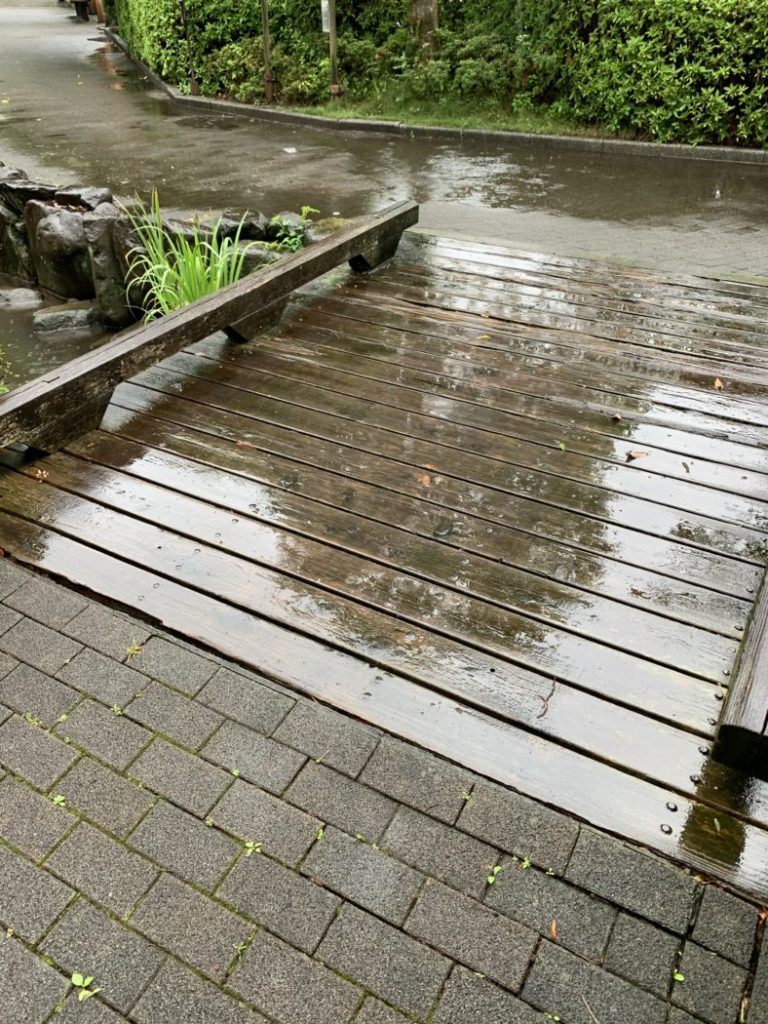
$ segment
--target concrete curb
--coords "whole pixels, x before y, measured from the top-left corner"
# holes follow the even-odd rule
[[[495,130],[471,129],[418,125],[382,120],[327,117],[268,107],[261,107],[225,100],[184,94],[163,80],[146,65],[132,54],[124,40],[110,28],[102,27],[101,31],[115,45],[159,88],[175,101],[208,113],[219,113],[247,118],[252,120],[283,123],[343,132],[365,132],[410,138],[436,138],[454,141],[468,140],[491,143],[504,143],[533,148],[543,147],[608,154],[758,165],[768,164],[768,150],[740,149],[733,147],[704,146],[696,147],[684,144],[656,143],[620,139],[554,135]]]

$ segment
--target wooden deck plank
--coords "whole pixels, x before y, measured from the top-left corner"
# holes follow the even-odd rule
[[[683,383],[675,384],[675,367],[651,357],[656,366],[643,374],[631,373],[637,357],[629,351],[616,372],[589,339],[575,338],[566,331],[554,332],[531,329],[511,330],[499,321],[478,323],[474,318],[424,308],[388,307],[380,302],[374,305],[335,293],[312,304],[312,315],[325,314],[354,321],[357,330],[373,330],[375,339],[381,338],[379,331],[406,331],[415,337],[414,343],[429,345],[429,339],[436,339],[438,352],[448,341],[457,345],[459,354],[463,354],[461,346],[467,345],[475,358],[506,371],[514,371],[548,377],[553,381],[594,389],[604,396],[616,396],[639,403],[646,412],[675,413],[696,423],[694,415],[706,417],[701,421],[704,431],[717,430],[743,443],[765,444],[766,424],[752,424],[750,407],[742,412],[742,403],[732,402],[740,387],[746,387],[747,397],[759,397],[762,378],[755,385],[751,371],[746,382],[735,375],[736,367],[720,363],[704,374],[699,360],[695,372],[686,367],[676,375]],[[714,385],[721,374],[726,395],[719,395]]]
[[[282,402],[282,411],[298,427],[334,419],[332,430],[361,448],[401,447],[398,436],[409,436],[414,454],[420,453],[422,468],[434,464],[437,473],[537,496],[555,492],[557,504],[583,500],[587,509],[605,505],[616,494],[617,500],[642,499],[708,521],[713,539],[723,537],[723,549],[733,553],[731,536],[761,544],[761,534],[768,530],[768,504],[681,480],[666,479],[662,488],[655,476],[634,465],[600,462],[558,446],[559,438],[551,437],[551,446],[529,443],[482,428],[467,426],[420,409],[424,403],[404,389],[386,406],[375,399],[386,394],[386,385],[356,386],[355,396],[329,389],[319,367],[292,364],[292,376],[277,376],[267,370],[228,366],[225,375],[215,366],[211,369],[199,359],[180,354],[161,367],[149,369],[134,379],[139,383],[180,394],[191,400],[253,416],[267,402],[270,408]]]
[[[719,712],[715,688],[659,661],[672,646],[647,625],[648,634],[659,644],[654,662],[562,630],[546,622],[512,614],[463,593],[444,589],[315,542],[293,537],[248,520],[232,523],[232,517],[177,494],[163,497],[162,490],[112,473],[80,472],[86,484],[77,486],[78,467],[51,461],[45,488],[36,487],[37,479],[3,475],[4,507],[51,525],[87,542],[91,533],[99,534],[91,543],[113,552],[152,551],[151,540],[161,544],[154,557],[158,571],[193,573],[208,574],[207,588],[260,614],[310,634],[319,633],[345,649],[411,675],[435,672],[440,678],[490,672],[505,686],[504,660],[537,676],[545,693],[553,680],[575,686],[622,704],[712,733],[706,719]],[[718,684],[735,657],[736,644],[710,634],[708,650],[696,656],[689,639],[685,649],[700,676]],[[179,532],[216,547],[210,551],[162,537],[153,526]],[[81,490],[93,490],[98,500],[80,497]],[[137,522],[138,515],[152,525]]]
[[[623,280],[619,277],[596,279],[588,275],[581,278],[564,270],[511,257],[453,249],[444,242],[429,246],[428,255],[423,247],[408,255],[418,265],[424,265],[426,255],[429,267],[493,281],[506,282],[554,292],[563,297],[605,303],[608,308],[617,308],[623,312],[656,315],[663,310],[667,316],[676,320],[692,316],[704,321],[728,327],[754,329],[763,319],[768,307],[751,307],[730,302],[725,304],[705,300],[700,296],[679,296],[669,288],[652,288]]]
[[[533,374],[526,375],[491,366],[468,352],[458,352],[453,356],[440,355],[425,347],[422,336],[407,335],[388,341],[370,342],[357,327],[334,326],[330,319],[306,315],[297,315],[282,322],[279,328],[254,340],[254,344],[280,345],[281,350],[299,354],[311,351],[324,361],[343,360],[350,371],[379,379],[391,380],[403,370],[413,371],[418,383],[424,373],[428,382],[438,381],[457,395],[484,397],[490,407],[501,408],[534,421],[544,420],[625,441],[634,446],[649,446],[694,459],[700,458],[720,464],[764,473],[768,473],[768,451],[713,436],[706,419],[701,421],[700,430],[661,426],[637,409],[638,403],[628,403],[622,399],[612,402],[605,394],[581,385],[548,382]],[[190,354],[199,351],[218,353],[222,349],[217,338],[183,350]]]
[[[24,562],[57,574],[104,597],[138,608],[157,621],[228,656],[259,666],[265,674],[354,715],[375,719],[386,730],[429,748],[481,774],[492,764],[494,777],[500,781],[606,829],[688,863],[748,892],[768,893],[768,832],[723,811],[682,796],[668,786],[655,785],[483,714],[404,679],[232,607],[207,595],[183,586],[22,519],[0,512],[0,530]],[[670,812],[668,804],[676,804],[678,812]]]
[[[680,580],[688,580],[741,597],[752,597],[762,574],[761,566],[695,546],[681,536],[677,523],[644,508],[636,530],[619,522],[595,519],[581,514],[474,485],[469,492],[465,486],[446,478],[437,489],[424,486],[422,465],[363,452],[320,438],[307,436],[280,424],[254,420],[222,410],[204,413],[191,403],[129,383],[117,391],[111,413],[124,409],[129,415],[121,422],[130,424],[133,413],[155,417],[173,425],[173,444],[183,437],[193,450],[204,451],[220,439],[232,442],[234,458],[240,446],[293,460],[298,466],[307,465],[336,472],[340,478],[372,483],[394,493],[407,495],[436,510],[435,529],[455,529],[456,515],[470,514],[484,524],[489,536],[494,527],[515,527],[529,536],[549,538],[556,542],[653,569]],[[302,480],[297,468],[285,475],[289,486]],[[658,523],[658,533],[650,532]]]
[[[70,446],[69,452],[191,496],[205,495],[214,505],[225,495],[228,508],[372,558],[481,595],[495,592],[497,604],[509,604],[503,575],[496,581],[500,567],[513,567],[557,583],[649,611],[662,611],[666,617],[740,640],[751,604],[719,592],[597,556],[508,528],[489,528],[466,514],[441,523],[437,512],[412,498],[348,479],[340,492],[338,476],[261,453],[256,449],[233,448],[229,442],[212,439],[210,444],[184,442],[175,430],[152,417],[126,423],[110,416],[104,427],[124,434],[94,432]],[[124,437],[141,438],[141,445]],[[256,492],[252,480],[262,485]]]
[[[293,341],[288,349],[282,334],[261,336],[253,346],[241,347],[235,352],[213,339],[182,353],[191,357],[202,355],[221,363],[292,377],[297,363],[299,379],[305,379],[305,369],[310,367],[313,383],[320,383],[340,393],[354,396],[375,388],[382,403],[401,408],[429,409],[430,414],[464,425],[476,427],[549,448],[559,447],[555,437],[560,436],[568,451],[624,466],[631,452],[638,450],[639,438],[604,413],[597,429],[582,426],[574,415],[561,418],[553,414],[551,402],[530,400],[526,403],[492,387],[469,384],[457,378],[411,370],[400,365],[355,356],[354,351],[327,350],[311,342]],[[712,456],[742,451],[735,446],[707,438],[696,445],[696,436],[679,432],[672,437],[673,449],[646,443],[642,462],[632,463],[645,471],[765,501],[768,500],[768,452],[756,452],[762,469],[726,465]],[[428,397],[405,400],[400,389],[407,389]]]
[[[460,265],[441,266],[440,261],[430,258],[429,265],[400,261],[395,274],[384,270],[376,277],[376,284],[417,289],[423,299],[451,295],[496,304],[516,310],[515,320],[521,310],[533,307],[539,312],[558,318],[562,317],[618,332],[617,339],[625,339],[629,333],[637,343],[674,351],[681,345],[684,352],[708,354],[713,343],[743,353],[748,350],[756,360],[762,361],[765,353],[757,317],[745,317],[737,323],[723,317],[713,318],[712,314],[694,314],[668,309],[664,304],[651,308],[639,303],[626,303],[603,296],[586,296],[563,288],[534,286],[510,279],[500,279],[463,272]]]
[[[547,302],[544,297],[535,301],[515,303],[513,295],[507,296],[480,289],[475,293],[470,289],[460,287],[449,281],[421,285],[403,278],[391,279],[381,276],[365,284],[365,295],[373,302],[386,298],[392,302],[480,317],[511,324],[530,324],[546,330],[570,330],[573,335],[594,336],[620,344],[629,343],[657,351],[691,355],[704,360],[713,358],[765,368],[768,364],[768,352],[758,350],[745,343],[720,339],[715,331],[682,335],[667,329],[642,328],[607,317],[601,318],[586,316],[580,307]],[[348,287],[349,293],[362,292],[362,287],[351,281]]]

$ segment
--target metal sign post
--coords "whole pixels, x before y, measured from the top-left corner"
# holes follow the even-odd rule
[[[274,97],[274,81],[271,68],[271,47],[269,21],[268,0],[261,0],[262,26],[264,69],[264,83],[265,97],[267,104],[272,104]]]

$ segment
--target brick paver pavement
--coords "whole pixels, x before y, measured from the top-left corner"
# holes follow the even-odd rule
[[[764,1024],[768,1019],[768,952],[761,952],[761,909],[664,861],[441,760],[2,560],[0,580],[0,1024],[406,1024]],[[95,995],[80,1002],[71,974],[92,976]]]

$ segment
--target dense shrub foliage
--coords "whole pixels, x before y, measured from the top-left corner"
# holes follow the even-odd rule
[[[385,94],[394,101],[417,97],[471,100],[512,110],[525,110],[544,105],[562,116],[657,140],[766,146],[768,142],[768,0],[440,0],[440,51],[433,57],[420,51],[407,23],[407,0],[338,0],[340,68],[346,93],[355,100]],[[185,89],[191,65],[204,92],[257,102],[264,97],[259,0],[186,0],[188,36],[182,30],[178,0],[112,0],[117,26],[137,55],[168,80]],[[275,73],[282,102],[309,104],[328,99],[328,46],[321,30],[319,0],[270,0]]]

